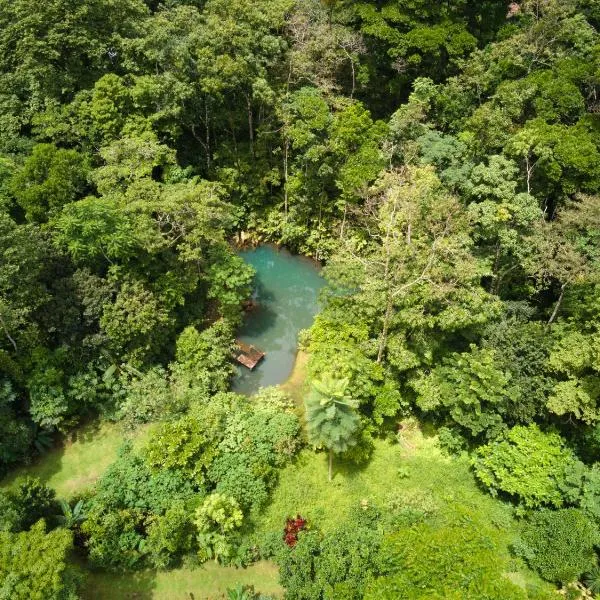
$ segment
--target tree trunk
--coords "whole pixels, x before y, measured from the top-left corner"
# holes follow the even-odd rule
[[[331,448],[329,451],[329,455],[328,476],[328,481],[330,482],[332,481],[333,467],[333,451]]]
[[[205,102],[205,124],[206,146],[206,153],[207,173],[207,177],[211,167],[210,144],[210,121],[208,103],[207,99]]]
[[[392,301],[392,295],[388,293],[388,299],[387,304],[383,318],[383,329],[379,338],[379,350],[377,353],[377,364],[381,364],[387,343],[388,333],[390,326],[390,320],[392,317],[392,312],[394,308],[394,304]]]
[[[286,136],[284,146],[284,207],[285,219],[287,222],[288,214],[288,169],[289,147],[289,141]]]
[[[561,287],[561,291],[558,299],[555,305],[554,309],[550,318],[548,321],[547,325],[550,326],[553,322],[555,319],[557,315],[563,299],[565,290],[567,283],[564,283]]]
[[[347,214],[347,202],[345,202],[344,207],[343,221],[342,222],[340,232],[340,238],[338,239],[342,240],[344,236],[345,227]]]
[[[14,348],[15,352],[19,351],[18,350],[16,342],[10,334],[1,313],[0,314],[0,323],[2,326],[8,339]]]
[[[253,156],[255,155],[254,146],[254,135],[253,112],[251,100],[250,94],[246,95],[247,102],[248,116],[248,120],[249,138],[250,142],[251,152]]]

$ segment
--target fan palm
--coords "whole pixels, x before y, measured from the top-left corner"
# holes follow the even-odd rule
[[[356,443],[355,434],[360,422],[356,410],[358,403],[348,395],[349,380],[345,378],[337,378],[330,375],[325,375],[319,380],[312,381],[312,389],[305,401],[307,426],[310,441],[315,444],[325,446],[329,451],[329,461],[328,478],[331,482],[333,467],[333,455],[343,452]]]
[[[600,594],[600,567],[596,566],[589,572],[585,575],[583,581],[587,588],[594,594]]]

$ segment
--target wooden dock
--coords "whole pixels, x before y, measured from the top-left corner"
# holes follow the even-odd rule
[[[235,359],[241,364],[251,370],[253,370],[256,366],[264,357],[265,353],[259,350],[252,345],[248,345],[240,340],[236,340],[236,344],[239,350],[235,355]]]

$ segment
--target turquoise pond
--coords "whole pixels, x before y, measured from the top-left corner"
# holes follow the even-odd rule
[[[256,273],[253,299],[257,306],[249,311],[237,336],[241,341],[253,345],[267,354],[252,372],[238,364],[238,373],[233,382],[233,389],[239,393],[252,394],[262,387],[283,383],[292,372],[297,351],[299,330],[310,327],[319,309],[318,295],[325,282],[319,273],[320,267],[312,260],[269,245],[264,245],[253,249],[241,251],[240,256],[255,268]]]

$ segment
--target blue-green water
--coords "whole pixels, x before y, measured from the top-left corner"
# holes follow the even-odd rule
[[[239,393],[252,394],[260,388],[284,382],[292,372],[297,350],[299,330],[310,327],[318,310],[318,293],[325,283],[319,272],[319,267],[311,260],[265,244],[257,248],[240,252],[241,256],[256,269],[254,299],[258,306],[249,312],[237,338],[267,353],[265,357],[252,371],[238,365],[238,374],[233,381],[233,389]]]

